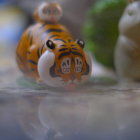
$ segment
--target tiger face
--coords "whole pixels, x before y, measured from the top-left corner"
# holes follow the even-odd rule
[[[71,41],[67,43],[57,46],[56,43],[50,40],[49,39],[46,43],[47,50],[46,53],[43,54],[42,58],[40,58],[39,63],[40,67],[41,67],[41,60],[43,61],[43,56],[46,62],[48,58],[48,57],[52,58],[51,62],[45,63],[47,64],[42,64],[43,65],[48,65],[46,66],[50,68],[45,72],[45,70],[43,76],[40,72],[41,76],[46,82],[48,84],[52,86],[64,86],[70,84],[76,84],[74,85],[80,84],[86,81],[89,77],[91,73],[91,62],[90,58],[87,53],[83,50],[84,46],[84,42],[81,40],[75,41]],[[49,75],[48,78],[47,80],[47,75]],[[49,73],[46,75],[46,72]],[[45,76],[46,77],[46,81],[45,78]]]

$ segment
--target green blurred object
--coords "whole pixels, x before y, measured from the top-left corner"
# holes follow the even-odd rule
[[[118,23],[120,18],[127,3],[126,4],[126,0],[99,0],[101,1],[97,1],[89,11],[89,17],[87,22],[85,23],[84,32],[87,44],[87,49],[93,52],[97,60],[106,66],[112,68],[114,68],[113,60],[114,52],[114,48],[117,40],[118,34]]]

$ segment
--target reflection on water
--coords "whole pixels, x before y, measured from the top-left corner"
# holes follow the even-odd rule
[[[0,117],[0,135],[0,139],[2,138],[5,140],[11,140],[10,138],[11,136],[15,140],[22,139],[27,140],[29,139],[38,140],[94,140],[140,140],[140,135],[139,131],[140,129],[140,91],[139,84],[119,85],[101,84],[90,82],[90,83],[72,92],[68,92],[57,89],[57,91],[54,89],[43,87],[32,88],[16,87],[17,85],[7,87],[10,89],[5,88],[1,88],[0,104],[0,113],[2,114]],[[1,132],[5,132],[3,131],[6,130],[6,134],[2,137]],[[10,137],[5,136],[10,135]]]

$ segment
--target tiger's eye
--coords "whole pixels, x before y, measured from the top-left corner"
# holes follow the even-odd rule
[[[53,41],[49,40],[46,42],[46,46],[50,49],[52,50],[55,49],[55,43],[54,45]]]
[[[83,49],[85,45],[85,42],[84,41],[79,39],[79,40],[76,41],[78,45],[79,44]]]

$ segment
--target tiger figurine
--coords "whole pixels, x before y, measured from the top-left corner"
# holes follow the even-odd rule
[[[19,68],[24,74],[25,76],[35,80],[38,81],[42,81],[48,85],[54,87],[60,87],[72,85],[78,85],[83,83],[88,80],[91,74],[91,58],[84,50],[84,48],[85,44],[83,40],[79,39],[80,40],[75,40],[71,35],[67,28],[61,24],[55,23],[38,22],[28,28],[23,34],[19,43],[17,46],[16,51],[16,56],[17,64]]]

